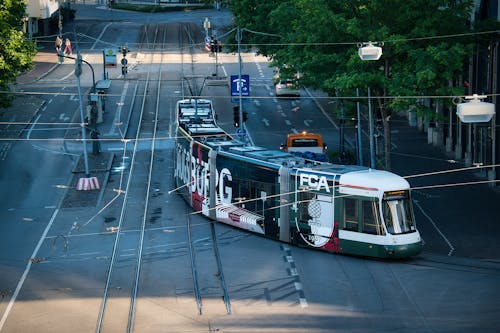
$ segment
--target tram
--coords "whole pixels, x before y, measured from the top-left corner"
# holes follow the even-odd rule
[[[228,134],[217,125],[212,101],[207,99],[184,99],[177,102],[177,134],[174,177],[178,192],[195,211],[213,220],[284,242],[330,252],[382,258],[406,258],[419,254],[422,248],[422,240],[416,227],[410,195],[409,183],[401,177],[389,172],[358,166],[346,166],[309,160],[281,151],[246,144]]]

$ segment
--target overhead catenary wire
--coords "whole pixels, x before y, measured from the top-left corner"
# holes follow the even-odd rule
[[[500,30],[488,30],[486,31],[475,31],[452,34],[448,34],[432,36],[427,36],[390,39],[380,39],[380,42],[387,43],[394,43],[416,41],[467,37],[500,33]],[[338,42],[305,42],[283,43],[240,43],[240,45],[245,46],[261,45],[266,46],[312,46],[345,45],[358,45],[367,41],[342,41]],[[115,47],[120,47],[116,43],[100,40],[82,33],[77,33],[78,36],[94,40],[91,42],[79,41],[79,44],[92,44],[96,41],[108,45]],[[39,42],[47,41],[50,42],[57,35],[50,35],[32,39],[26,38],[27,42],[33,40]],[[281,37],[280,35],[276,34],[255,31],[247,28],[241,28],[254,34],[270,36]],[[236,27],[218,37],[221,38],[225,37],[236,30]],[[186,48],[194,46],[203,45],[203,43],[192,43],[182,47]],[[131,46],[141,44],[139,43],[127,43]],[[225,44],[234,46],[238,44],[225,43]],[[10,40],[10,38],[2,38],[2,40]],[[176,47],[177,51],[180,47]]]
[[[410,41],[416,41],[429,39],[449,38],[499,33],[500,30],[493,31],[473,32],[469,33],[445,35],[439,36],[418,37],[403,39],[385,40],[384,43],[392,43]],[[497,179],[492,181],[482,181],[435,185],[426,186],[411,188],[415,190],[427,188],[431,188],[459,186],[498,182]],[[401,98],[410,99],[438,99],[453,98],[457,97],[456,95],[402,96],[384,96],[384,98],[391,99]],[[357,45],[360,42],[345,42],[329,43],[269,43],[259,45]],[[305,98],[328,99],[336,100],[341,99],[364,100],[379,98],[376,96],[372,97],[364,96],[320,96],[318,97],[307,97]],[[474,167],[446,170],[422,174],[406,176],[405,178],[421,177],[447,173],[479,168],[475,165]],[[53,93],[33,92],[21,91],[23,92],[0,91],[0,93],[13,94],[52,95],[75,95],[71,93]],[[231,98],[226,96],[210,96],[191,96],[198,98]],[[252,96],[251,99],[269,99],[275,97],[265,96]],[[32,124],[30,123],[1,122],[0,125],[13,124]],[[37,123],[40,125],[52,125],[56,124],[60,125],[62,123]],[[59,139],[28,139],[31,140],[69,140],[67,139]],[[499,166],[498,165],[480,166],[482,168],[490,168]],[[119,141],[116,139],[98,139],[101,141]],[[155,140],[167,140],[173,138],[156,138]],[[489,94],[491,97],[500,95],[500,93]],[[140,138],[137,140],[150,140],[147,138]],[[120,95],[106,94],[110,97]],[[3,139],[0,140],[16,140],[11,138]],[[243,45],[258,45],[260,44],[240,44]],[[193,45],[204,45],[197,43],[193,43]],[[69,125],[73,123],[64,123],[64,125]],[[228,43],[225,45],[237,45]],[[81,139],[73,139],[77,141],[81,141]],[[145,93],[144,97],[150,95]],[[106,44],[113,45],[111,42]],[[80,125],[82,123],[74,123]],[[92,141],[90,138],[88,141]]]
[[[385,99],[444,99],[461,97],[465,97],[468,95],[462,95],[386,95],[382,96]],[[337,100],[378,100],[381,96],[344,96],[340,95],[338,96],[305,96],[300,98],[303,99]],[[62,95],[71,96],[76,94],[74,93],[41,92],[29,91],[6,91],[2,90],[0,94],[23,95],[49,95],[58,96]],[[184,98],[211,99],[217,98],[220,99],[231,99],[231,96],[223,95],[191,95]],[[257,96],[241,97],[244,99],[251,100],[260,99],[264,100],[277,98],[274,96]],[[122,95],[118,94],[112,94],[109,93],[101,95],[105,97],[118,97]],[[500,96],[500,93],[489,93],[484,96],[491,97]],[[137,97],[154,97],[150,94],[138,94]],[[279,99],[296,99],[296,97],[291,97],[283,96]]]

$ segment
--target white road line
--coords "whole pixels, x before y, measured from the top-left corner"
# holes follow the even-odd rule
[[[93,50],[98,42],[101,42],[101,40],[100,40],[107,29],[112,23],[113,22],[111,22],[107,24],[103,29],[101,33],[97,38],[91,48]]]
[[[449,247],[450,249],[448,256],[451,256],[455,249],[451,243],[447,238],[441,231],[437,226],[437,225],[433,220],[423,209],[417,201],[413,201],[415,205],[419,208],[422,213],[430,222],[436,230],[441,237],[442,237]]]
[[[2,331],[4,325],[11,310],[26,279],[31,267],[32,262],[29,259],[25,269],[25,270],[21,278],[18,283],[16,288],[8,304],[0,322],[0,331]],[[58,215],[59,209],[56,209],[53,214],[39,241],[30,258],[36,258],[39,250],[44,241],[46,236],[52,225],[57,215]]]
[[[41,116],[41,114],[39,114],[33,123],[30,127],[30,128],[27,134],[27,138],[29,141],[32,132],[37,123]]]
[[[64,77],[63,77],[57,80],[60,81],[64,81],[68,79],[68,78],[74,74],[74,70],[72,70],[69,74]]]
[[[111,136],[112,135],[116,132],[117,125],[116,124],[120,122],[121,114],[124,103],[128,89],[129,85],[129,81],[126,81],[123,88],[122,93],[120,97],[120,100],[117,107],[115,111],[115,117],[113,121],[109,131],[107,134]]]

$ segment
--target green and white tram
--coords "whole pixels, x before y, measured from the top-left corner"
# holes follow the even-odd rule
[[[408,181],[392,173],[363,167],[338,165],[307,160],[284,152],[246,145],[230,136],[217,126],[211,102],[207,100],[180,100],[177,105],[177,134],[175,169],[175,179],[178,191],[193,208],[208,218],[285,242],[332,252],[384,258],[403,258],[417,255],[422,249],[421,237],[415,225]]]

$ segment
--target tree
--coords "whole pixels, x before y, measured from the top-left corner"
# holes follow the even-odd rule
[[[244,27],[248,24],[257,30],[282,35],[280,43],[260,46],[270,42],[260,36],[252,36],[249,42],[254,43],[264,55],[270,56],[275,65],[288,67],[303,73],[302,84],[325,91],[331,96],[354,96],[356,88],[365,89],[371,87],[384,127],[385,149],[385,167],[390,170],[390,118],[391,112],[415,107],[422,111],[428,111],[430,116],[437,116],[429,107],[415,99],[401,98],[388,98],[388,96],[409,96],[464,95],[458,79],[462,74],[467,61],[470,39],[457,36],[471,31],[470,16],[473,4],[472,0],[351,0],[285,0],[276,2],[271,0],[233,1],[232,9],[236,17],[236,23]],[[363,61],[359,59],[357,43],[370,41],[384,41],[383,56],[379,61]],[[244,3],[245,8],[233,3]]]
[[[25,39],[25,35],[22,31],[23,19],[25,16],[26,4],[25,0],[2,0],[0,7],[0,107],[5,107],[10,104],[11,96],[7,93],[11,90],[9,84],[15,82],[16,77],[21,73],[32,68],[33,64],[33,58],[36,52],[34,43]]]

